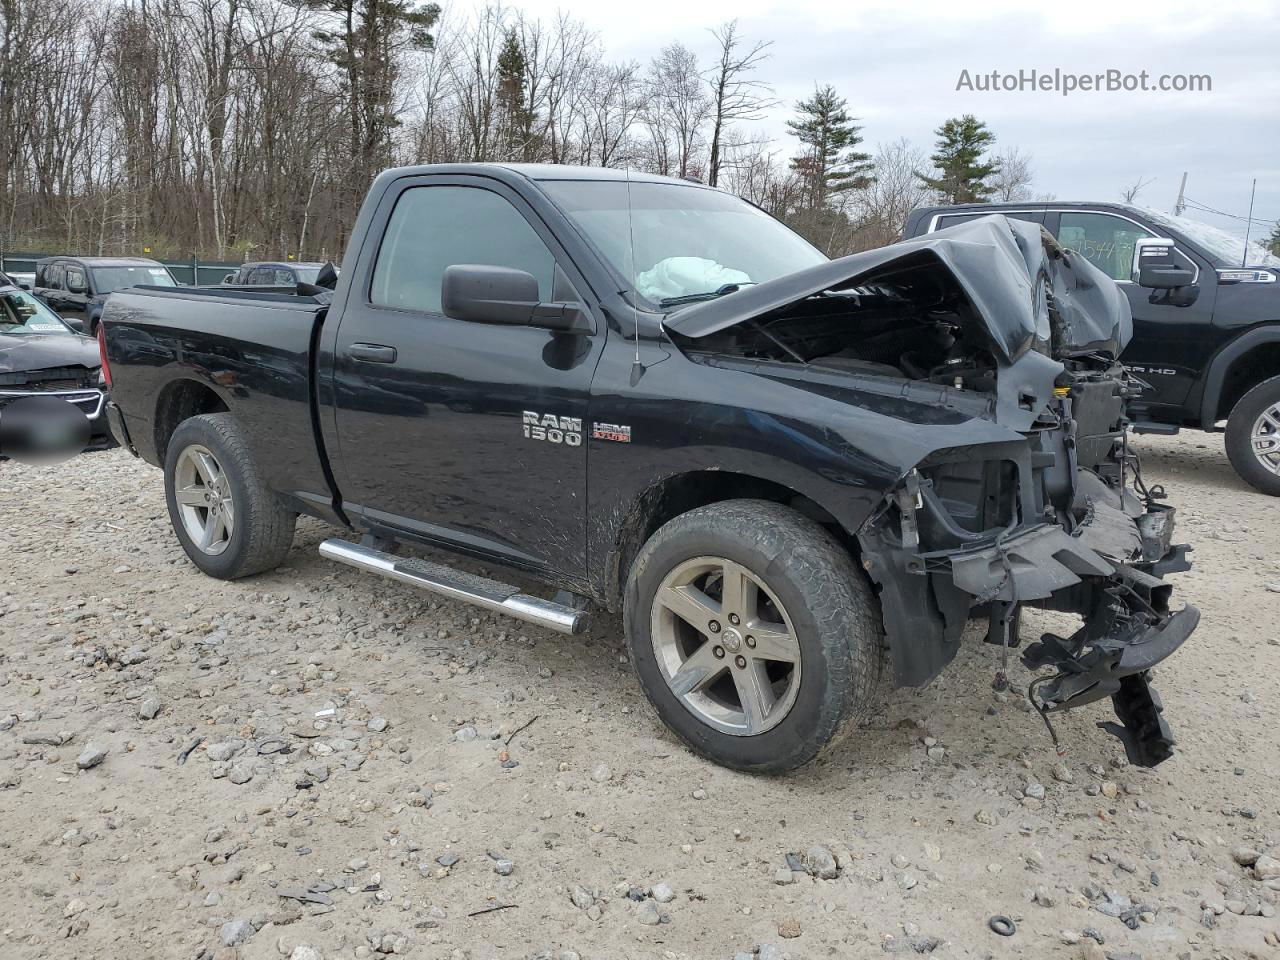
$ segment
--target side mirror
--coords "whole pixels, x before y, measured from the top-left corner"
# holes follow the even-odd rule
[[[335,290],[339,275],[337,269],[331,261],[324,264],[319,271],[314,285],[331,290]]]
[[[1194,272],[1190,269],[1176,265],[1174,255],[1176,248],[1175,240],[1165,238],[1139,238],[1135,244],[1132,271],[1133,278],[1139,286],[1151,289],[1172,289],[1189,285],[1194,281]]]
[[[83,333],[84,331],[84,322],[83,318],[75,317],[66,317],[64,316],[60,318],[75,331]]]
[[[442,309],[446,317],[469,322],[536,327],[567,332],[582,332],[589,329],[587,316],[579,303],[540,303],[537,279],[525,271],[491,265],[457,264],[448,267],[444,272],[441,291]]]
[[[85,285],[81,283],[74,283],[68,280],[67,287],[67,292],[80,295],[87,293],[87,289]]]
[[[224,274],[221,283],[224,285],[229,285],[234,284],[236,277],[236,272]]]

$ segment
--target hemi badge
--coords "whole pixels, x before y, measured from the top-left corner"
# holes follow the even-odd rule
[[[595,439],[626,443],[631,443],[631,426],[625,425],[595,422],[590,436]]]

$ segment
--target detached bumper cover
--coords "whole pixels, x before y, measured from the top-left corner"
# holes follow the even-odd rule
[[[1193,606],[1170,612],[1171,586],[1159,578],[1165,573],[1188,569],[1187,546],[1172,544],[1175,510],[1161,503],[1125,508],[1089,499],[1081,521],[1070,531],[1050,521],[1008,531],[978,546],[930,552],[863,550],[867,569],[882,588],[881,597],[900,683],[924,683],[955,654],[963,621],[976,609],[989,609],[993,625],[1012,623],[1017,606],[1023,604],[1080,614],[1084,625],[1069,638],[1047,634],[1024,650],[1022,661],[1032,671],[1054,670],[1036,678],[1028,694],[1042,716],[1111,697],[1119,722],[1102,725],[1121,739],[1131,762],[1151,767],[1172,755],[1173,740],[1159,698],[1149,683],[1149,670],[1173,654],[1195,631],[1201,615]],[[930,607],[940,610],[947,629],[932,643],[925,642]],[[1017,637],[1002,626],[988,640],[1017,647]],[[913,643],[891,642],[907,630],[914,632]],[[890,576],[893,566],[917,576]]]
[[[1057,673],[1033,682],[1031,693],[1033,703],[1043,714],[1079,706],[1110,696],[1120,723],[1102,723],[1098,725],[1123,741],[1129,762],[1141,766],[1154,766],[1171,756],[1174,739],[1163,714],[1163,705],[1149,681],[1149,670],[1173,654],[1190,636],[1200,621],[1199,609],[1189,605],[1178,611],[1137,627],[1131,623],[1113,628],[1112,634],[1089,640],[1090,623],[1068,640],[1049,634],[1027,648],[1021,659],[1032,670],[1053,666]]]
[[[1104,503],[1090,503],[1086,518],[1070,535],[1061,527],[1046,524],[1023,531],[1003,542],[951,558],[954,584],[984,602],[1011,604],[1028,602],[1082,614],[1085,624],[1068,639],[1047,633],[1023,652],[1022,661],[1030,670],[1054,669],[1032,683],[1028,696],[1043,715],[1111,697],[1119,722],[1099,725],[1120,738],[1133,764],[1152,767],[1171,756],[1174,741],[1158,696],[1149,684],[1149,670],[1172,655],[1199,625],[1200,613],[1193,605],[1170,613],[1171,587],[1152,572],[1186,568],[1185,546],[1173,547],[1174,509],[1157,504],[1136,519]],[[1134,558],[1131,564],[1118,558]]]

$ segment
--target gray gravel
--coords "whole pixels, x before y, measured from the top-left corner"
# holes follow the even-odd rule
[[[1158,671],[1157,683],[1179,742],[1177,758],[1153,772],[1133,769],[1096,721],[1111,719],[1104,703],[1054,719],[1068,753],[1059,758],[1020,695],[1029,678],[1012,657],[1010,691],[991,691],[999,655],[972,630],[951,668],[925,690],[885,692],[862,728],[820,763],[784,779],[742,776],[699,761],[663,731],[634,683],[616,619],[601,615],[587,637],[567,638],[324,563],[314,549],[328,529],[304,519],[285,569],[231,584],[205,579],[181,555],[169,529],[158,473],[117,451],[46,469],[0,463],[0,555],[11,562],[0,585],[0,882],[8,892],[0,935],[3,960],[117,956],[219,960],[372,960],[403,955],[467,960],[636,958],[794,960],[917,951],[953,958],[1052,956],[1238,957],[1271,955],[1280,943],[1280,792],[1275,679],[1280,673],[1271,584],[1280,582],[1280,510],[1233,478],[1215,438],[1140,438],[1148,480],[1170,491],[1198,570],[1175,578],[1178,600],[1200,605],[1204,624],[1188,647]],[[1023,639],[1071,629],[1070,617],[1027,611]],[[999,939],[986,926],[993,913],[1014,916],[1018,934]]]

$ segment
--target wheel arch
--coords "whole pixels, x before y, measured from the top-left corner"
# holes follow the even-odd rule
[[[643,545],[661,526],[678,516],[703,506],[734,499],[759,499],[783,504],[814,520],[832,533],[842,545],[855,554],[858,549],[856,538],[850,535],[832,512],[810,497],[778,481],[744,473],[711,469],[699,469],[672,475],[655,482],[636,498],[614,532],[612,548],[606,568],[604,584],[606,606],[612,611],[620,610],[631,565]]]
[[[1220,420],[1228,417],[1233,407],[1252,388],[1263,381],[1280,374],[1280,322],[1250,329],[1225,345],[1211,360],[1206,373],[1204,391],[1201,399],[1200,424],[1203,429],[1210,429]]]
[[[177,427],[184,421],[198,415],[219,412],[227,412],[229,408],[224,399],[211,387],[194,379],[180,378],[167,383],[157,397],[153,421],[153,433],[154,447],[159,463],[164,463],[169,441]]]

